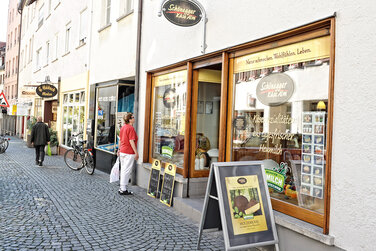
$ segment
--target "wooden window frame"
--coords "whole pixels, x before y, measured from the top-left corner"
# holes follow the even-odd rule
[[[229,81],[228,98],[227,117],[227,137],[226,141],[229,145],[226,149],[226,156],[225,161],[231,161],[231,146],[229,142],[231,142],[232,136],[233,105],[234,97],[233,73],[234,59],[237,57],[282,46],[330,35],[330,55],[328,99],[328,117],[326,139],[327,150],[326,163],[325,185],[324,192],[324,213],[322,214],[273,198],[271,198],[273,209],[286,214],[323,228],[323,234],[329,234],[330,205],[331,175],[332,141],[333,118],[334,84],[335,40],[335,17],[292,30],[255,42],[254,46],[241,50],[235,51],[230,55],[229,70]]]
[[[197,104],[191,103],[195,94],[193,90],[195,81],[197,77],[194,72],[194,69],[202,68],[208,65],[221,62],[222,66],[220,122],[220,127],[225,133],[221,134],[219,138],[219,157],[218,161],[231,161],[231,142],[233,98],[233,70],[234,58],[253,53],[325,36],[330,36],[330,63],[328,97],[328,116],[326,140],[327,149],[325,178],[326,184],[324,190],[325,197],[324,202],[324,213],[322,214],[285,202],[272,198],[271,197],[273,209],[323,228],[323,234],[329,234],[330,207],[332,142],[333,118],[334,86],[335,54],[335,17],[330,17],[321,20],[277,34],[219,51],[211,53],[148,72],[147,73],[145,114],[144,147],[143,162],[151,163],[152,116],[153,114],[153,95],[154,87],[152,81],[153,77],[184,69],[187,69],[187,114],[192,115],[197,109]],[[197,120],[186,120],[186,127],[184,159],[184,164],[183,169],[178,168],[177,172],[183,175],[184,178],[191,177],[202,177],[206,175],[192,175],[192,158],[195,144],[194,140],[189,137],[194,134],[191,125]],[[218,57],[222,58],[218,62]]]

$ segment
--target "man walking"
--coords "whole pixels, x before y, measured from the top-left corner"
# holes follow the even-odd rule
[[[42,118],[40,115],[37,119],[37,123],[33,126],[31,134],[31,142],[34,146],[36,151],[36,165],[43,166],[43,164],[45,153],[45,145],[50,143],[50,134],[48,128],[46,124],[42,122]]]

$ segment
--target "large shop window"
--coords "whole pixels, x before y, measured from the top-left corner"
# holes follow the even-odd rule
[[[327,110],[328,102],[329,74],[330,36],[318,38],[252,54],[240,57],[234,59],[233,70],[234,96],[231,157],[232,161],[262,160],[270,183],[269,191],[272,198],[306,209],[322,214],[324,213],[324,194],[327,151],[326,135],[328,116]]]
[[[71,138],[72,134],[76,135],[83,132],[84,128],[83,129],[85,117],[85,91],[80,91],[78,92],[66,93],[63,97],[63,122],[62,120],[63,130],[62,145],[71,147]]]
[[[183,168],[184,154],[184,141],[185,129],[186,111],[187,89],[187,70],[157,76],[153,78],[153,115],[152,142],[151,146],[152,158],[160,159],[166,162],[176,164],[178,168]]]
[[[96,102],[97,106],[96,119],[95,147],[100,150],[115,154],[119,146],[119,135],[120,129],[123,124],[123,117],[126,113],[131,112],[133,113],[134,107],[134,85],[113,85],[115,86],[99,87],[97,89],[97,98]]]

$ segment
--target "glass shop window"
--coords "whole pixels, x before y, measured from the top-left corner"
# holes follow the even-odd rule
[[[102,87],[98,88],[97,103],[97,110],[96,147],[101,150],[113,153],[119,148],[119,135],[121,127],[124,125],[123,116],[130,112],[134,113],[134,85],[118,85],[116,86]]]
[[[154,102],[153,115],[152,148],[152,158],[160,159],[167,162],[176,164],[179,168],[183,168],[184,152],[184,143],[185,127],[186,111],[187,85],[186,81],[187,77],[187,70],[181,71],[154,77],[153,82],[153,98]]]
[[[115,127],[116,113],[116,102],[117,86],[111,86],[109,87],[97,88],[97,106],[96,123],[96,147],[102,150],[111,152],[115,152],[115,145],[113,137],[111,138],[110,132],[114,132],[113,131]]]
[[[326,144],[328,88],[329,84],[329,62],[330,40],[329,36],[297,43],[240,57],[234,60],[234,93],[231,160],[237,161],[262,160],[266,171],[271,197],[289,203],[320,213],[324,213],[324,194],[326,163]]]

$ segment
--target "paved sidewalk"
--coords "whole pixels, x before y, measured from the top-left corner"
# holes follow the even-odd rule
[[[166,207],[157,200],[147,196],[145,190],[135,186],[131,188],[135,193],[134,197],[117,195],[118,185],[109,183],[109,175],[96,170],[94,175],[90,176],[84,171],[71,171],[65,164],[61,156],[46,156],[43,167],[34,165],[34,149],[26,147],[25,143],[19,139],[13,137],[10,142],[10,146],[4,154],[0,154],[0,250],[27,250],[31,249],[48,250],[187,250],[196,250],[198,226],[189,219],[179,214],[172,208]],[[224,250],[223,237],[221,232],[204,233],[201,243],[201,250]]]

